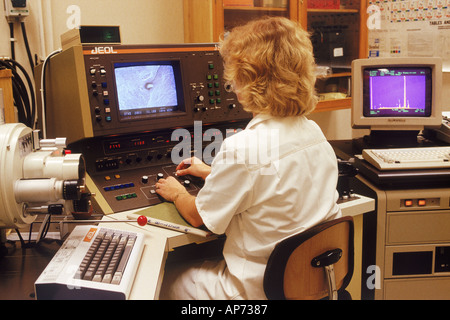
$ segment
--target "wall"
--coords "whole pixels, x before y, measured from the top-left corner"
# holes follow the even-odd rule
[[[75,4],[80,10],[79,20],[81,25],[120,25],[122,44],[184,43],[183,26],[183,4],[181,0],[129,0],[125,1],[117,0],[29,0],[30,16],[24,19],[32,54],[37,54],[41,60],[55,50],[61,47],[60,36],[68,30],[67,23],[73,23],[75,15],[73,11],[66,12]],[[9,34],[9,26],[5,18],[1,17],[4,11],[3,4],[0,4],[0,57],[11,57]],[[22,36],[20,25],[16,23],[15,27],[16,49],[16,60],[30,69]]]

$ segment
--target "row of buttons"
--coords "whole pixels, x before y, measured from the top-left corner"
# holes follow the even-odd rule
[[[407,207],[413,207],[415,201],[411,199],[406,199],[404,202],[404,206]],[[422,207],[427,205],[427,201],[424,199],[417,199],[417,206],[418,206]]]
[[[116,200],[120,201],[125,200],[137,198],[137,194],[135,193],[129,193],[131,194],[127,194],[116,196],[116,198],[115,196]]]
[[[439,198],[417,198],[415,199],[402,199],[401,202],[401,207],[414,209],[415,208],[425,208],[423,207],[432,208],[436,208],[440,207],[441,199]]]
[[[90,69],[90,73],[92,76],[96,76],[95,75],[97,71],[97,69],[93,67],[91,67]],[[106,75],[106,69],[102,67],[101,68],[100,66],[99,71],[102,76]]]
[[[207,81],[215,80],[219,80],[219,75],[216,73],[212,74],[214,75],[208,74],[207,77]],[[215,95],[220,97],[221,93],[220,90],[210,90],[208,93],[209,96],[212,97]],[[212,105],[221,103],[221,98],[210,98],[208,102]],[[207,83],[208,88],[214,88],[212,87],[218,88],[220,87],[220,83],[216,81],[213,83],[211,82]],[[208,66],[209,69],[212,70],[215,68],[213,63],[209,63]]]
[[[109,107],[110,104],[109,93],[106,89],[109,87],[106,81],[101,81],[99,85],[94,79],[91,84],[92,89],[93,87],[92,93],[94,97],[101,95],[103,98],[103,105],[105,106],[104,110],[105,114],[104,119],[107,122],[112,122],[111,111]],[[102,110],[99,106],[94,107],[95,115],[95,120],[100,123],[103,119],[101,114]],[[101,66],[98,70],[103,79],[106,75],[106,69]],[[97,68],[91,67],[90,73],[93,78],[97,72]],[[98,88],[102,89],[99,92]]]
[[[104,191],[108,192],[122,189],[131,188],[135,186],[135,184],[133,183],[125,183],[123,184],[119,184],[111,186],[107,186],[103,188],[104,190]]]

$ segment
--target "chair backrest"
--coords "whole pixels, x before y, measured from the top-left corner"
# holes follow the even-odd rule
[[[327,297],[329,293],[324,268],[313,267],[311,263],[314,258],[328,251],[338,248],[342,250],[342,256],[334,265],[335,278],[337,290],[345,290],[353,274],[354,251],[353,237],[354,233],[353,220],[350,216],[321,223],[301,233],[290,237],[277,244],[269,258],[264,277],[264,288],[267,298],[273,300],[315,300]]]

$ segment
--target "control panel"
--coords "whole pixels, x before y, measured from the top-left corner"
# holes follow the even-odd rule
[[[44,75],[45,88],[40,88],[41,81],[36,82],[37,89],[46,93],[46,119],[47,137],[66,137],[70,150],[84,154],[88,176],[87,188],[96,195],[93,200],[106,205],[99,209],[105,213],[111,213],[153,205],[162,201],[154,191],[155,177],[171,175],[182,158],[190,157],[191,153],[209,163],[221,144],[214,137],[214,133],[224,138],[232,131],[245,128],[252,115],[244,110],[230,84],[224,78],[224,68],[217,44],[138,45],[74,45],[51,57],[45,71],[41,65],[35,69],[36,79]],[[182,183],[187,187],[189,192],[197,193],[202,183],[191,177],[180,178]],[[186,137],[171,137],[176,130],[185,130]],[[209,154],[205,154],[203,148],[212,143],[214,147],[207,148]],[[179,149],[182,141],[190,145]],[[207,139],[203,136],[207,131],[209,135]]]
[[[140,208],[160,203],[164,201],[155,191],[155,184],[158,179],[174,176],[184,185],[189,193],[196,195],[205,181],[196,177],[188,176],[176,177],[175,171],[180,159],[194,155],[202,159],[205,163],[210,164],[221,145],[221,138],[229,136],[245,128],[247,121],[202,126],[202,131],[197,132],[194,127],[182,128],[186,136],[180,137],[179,141],[173,139],[173,130],[167,130],[110,137],[85,139],[69,145],[70,150],[79,151],[85,156],[86,170],[92,180],[93,185],[87,184],[89,191],[97,193],[93,200],[97,201],[101,198],[105,200],[110,208],[99,208],[105,214]],[[195,143],[200,139],[202,143]]]

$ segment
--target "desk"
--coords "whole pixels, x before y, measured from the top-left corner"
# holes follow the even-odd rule
[[[164,273],[164,269],[169,252],[175,249],[189,244],[205,242],[205,238],[152,226],[141,227],[135,223],[112,223],[108,224],[107,220],[118,220],[127,219],[127,215],[136,211],[133,210],[114,214],[103,217],[102,225],[106,227],[119,228],[125,230],[138,231],[146,233],[145,246],[130,298],[136,300],[149,300],[158,299]],[[46,244],[40,247],[33,247],[21,250],[19,241],[14,249],[9,246],[9,254],[5,257],[0,258],[0,300],[29,300],[34,299],[34,283],[60,247],[57,241],[50,240]],[[339,204],[344,215],[354,217],[356,227],[362,213],[374,210],[374,199],[358,195],[358,199]],[[358,234],[355,227],[355,256],[357,258],[358,246]],[[354,279],[358,279],[358,275],[354,272]],[[356,286],[360,281],[356,280]]]
[[[139,226],[135,223],[113,223],[111,227],[119,228],[126,230],[137,230],[143,232],[147,235],[145,242],[145,247],[135,281],[131,294],[131,299],[158,299],[164,273],[164,268],[169,251],[182,246],[194,243],[201,243],[210,240],[196,235],[186,234],[166,229],[148,225],[143,227]],[[345,202],[339,204],[342,210],[343,216],[353,216],[358,225],[356,217],[366,212],[373,211],[375,207],[375,200],[361,195],[356,195],[357,199]],[[132,210],[105,216],[102,220],[102,225],[108,226],[107,220],[120,220],[127,219],[127,215],[137,210]],[[359,228],[355,228],[355,260],[357,260],[357,254],[360,250],[361,234],[356,231]],[[360,280],[360,275],[356,271],[352,282],[356,281],[354,286],[356,291]],[[360,262],[355,261],[355,265],[360,265]]]

